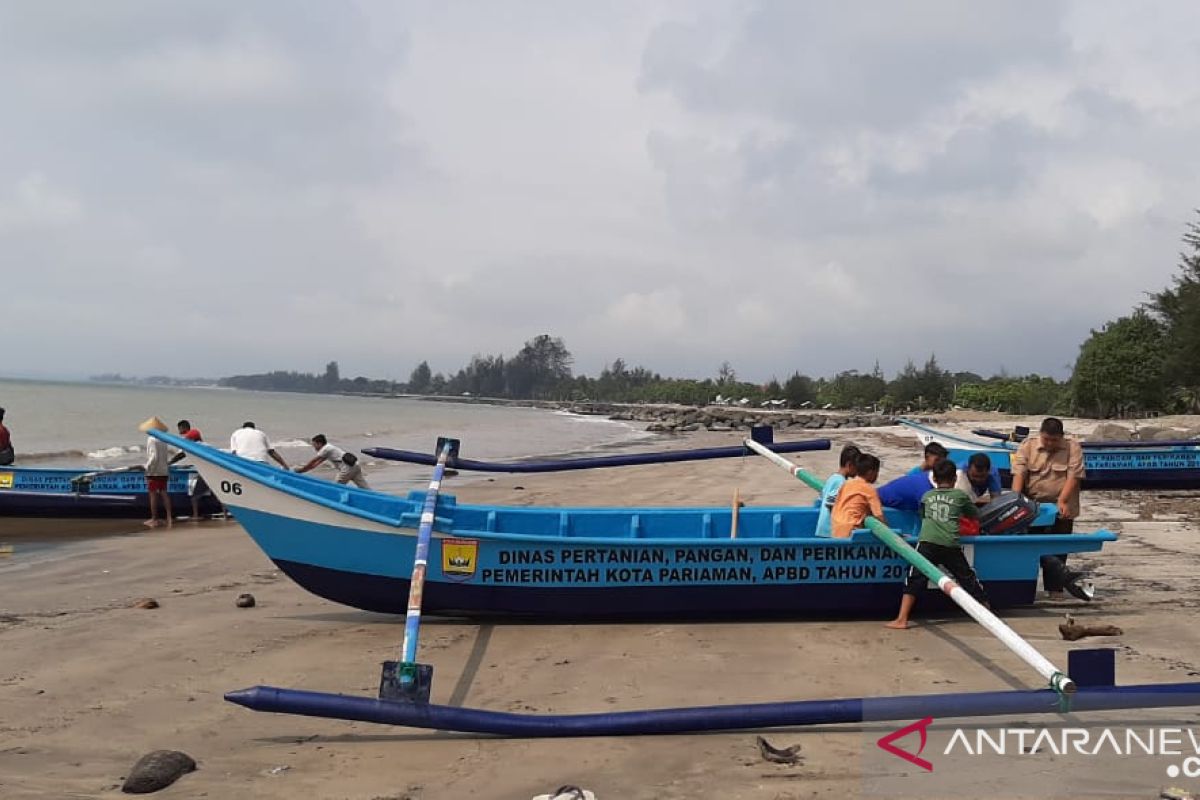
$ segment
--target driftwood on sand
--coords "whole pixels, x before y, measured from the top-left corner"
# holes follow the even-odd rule
[[[1068,613],[1065,623],[1059,625],[1060,634],[1064,640],[1073,641],[1092,636],[1118,636],[1123,635],[1123,630],[1115,625],[1105,624],[1091,624],[1081,625]]]

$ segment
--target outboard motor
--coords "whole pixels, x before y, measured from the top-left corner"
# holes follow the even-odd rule
[[[1038,515],[1039,511],[1039,503],[1025,496],[1014,492],[1006,492],[981,509],[980,518],[981,533],[985,535],[1010,535],[1026,533]]]

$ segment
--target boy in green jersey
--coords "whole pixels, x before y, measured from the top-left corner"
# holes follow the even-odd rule
[[[986,594],[964,554],[959,541],[959,535],[974,535],[979,533],[979,512],[971,498],[963,490],[954,488],[957,472],[955,464],[947,458],[934,466],[933,475],[936,487],[923,495],[920,505],[921,526],[917,551],[935,565],[941,567],[964,589],[983,605],[988,606]],[[926,588],[929,579],[915,567],[909,566],[903,597],[897,618],[886,625],[890,628],[906,629],[918,594]]]

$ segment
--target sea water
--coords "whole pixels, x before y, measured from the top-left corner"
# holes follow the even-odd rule
[[[437,402],[413,398],[369,397],[244,391],[228,389],[0,380],[0,406],[7,410],[5,423],[11,430],[18,466],[106,469],[142,463],[146,438],[137,428],[148,417],[159,416],[174,434],[176,421],[187,418],[213,446],[228,448],[230,435],[247,420],[266,433],[277,451],[292,466],[303,464],[315,454],[308,440],[320,432],[333,444],[359,454],[364,447],[390,447],[433,454],[439,435],[461,440],[460,456],[480,460],[517,460],[540,456],[562,456],[623,449],[646,439],[646,433],[626,423],[542,409],[470,403]],[[364,455],[362,463],[373,488],[397,492],[424,487],[432,473],[430,467],[387,462]]]

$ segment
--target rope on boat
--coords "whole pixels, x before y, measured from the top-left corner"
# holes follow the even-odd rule
[[[404,636],[401,651],[401,685],[410,685],[415,681],[416,673],[410,669],[404,669],[404,665],[414,665],[416,661],[423,596],[423,590],[426,574],[429,548],[435,516],[435,510],[445,466],[452,448],[452,442],[446,441],[440,452],[426,496],[420,520],[413,568],[411,578]]]
[[[903,539],[900,535],[874,517],[866,517],[866,527],[885,545],[931,580],[962,609],[1042,676],[1059,696],[1060,707],[1066,702],[1065,696],[1075,692],[1075,683],[1011,628]],[[747,439],[745,445],[787,471],[813,489],[820,491],[823,485],[818,478],[790,461],[760,446],[757,442]]]
[[[521,473],[535,473],[652,464],[745,456],[749,452],[742,446],[718,447],[567,459],[514,462],[488,462],[455,457],[449,465],[457,469],[488,472]],[[435,466],[438,459],[425,453],[373,446],[362,451],[370,456],[394,461]],[[785,453],[831,449],[830,439],[813,439],[803,441],[775,443],[770,446],[773,451]]]

